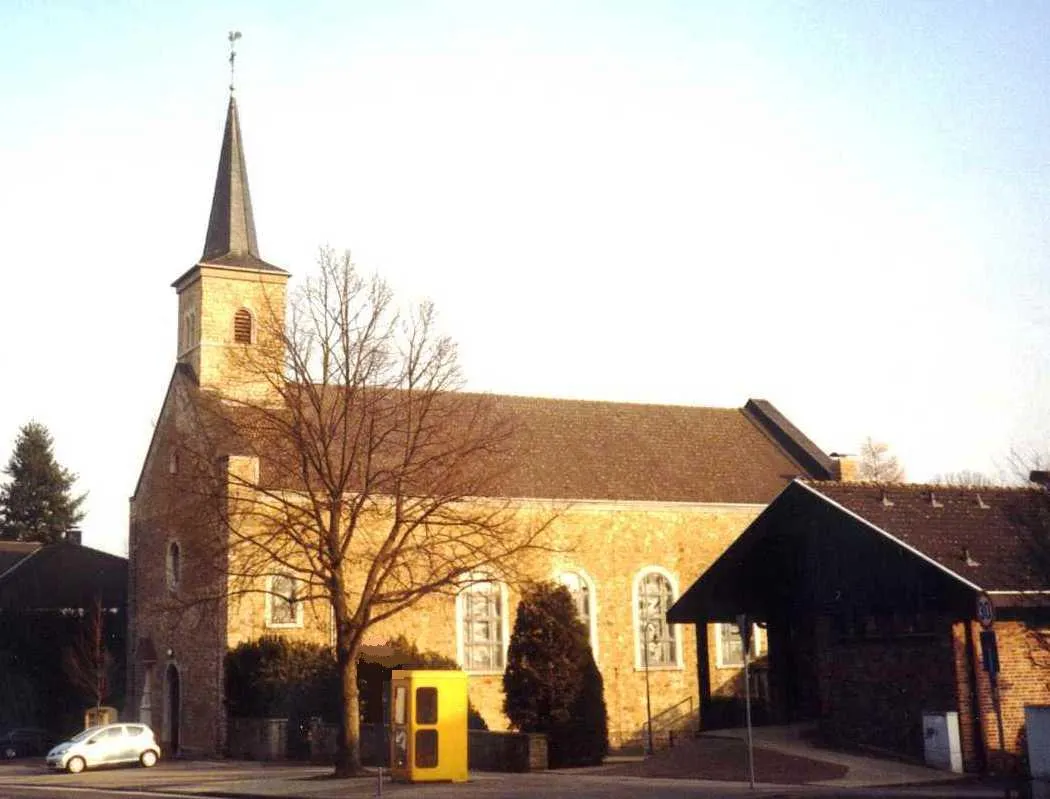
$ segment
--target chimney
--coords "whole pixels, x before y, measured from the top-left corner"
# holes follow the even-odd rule
[[[833,453],[829,453],[834,463],[833,479],[843,482],[858,482],[859,462],[855,457],[845,453]]]
[[[81,545],[82,533],[79,527],[73,527],[66,530],[62,535],[62,540],[72,544]]]
[[[1040,470],[1032,470],[1029,474],[1029,481],[1045,489],[1050,489],[1050,471]]]

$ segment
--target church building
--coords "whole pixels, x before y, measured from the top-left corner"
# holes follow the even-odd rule
[[[711,693],[738,691],[742,658],[740,638],[733,624],[670,625],[666,611],[793,479],[834,479],[837,465],[766,400],[751,399],[736,409],[507,396],[490,399],[517,427],[516,456],[527,466],[508,475],[498,492],[527,510],[559,505],[550,533],[566,544],[533,563],[533,578],[558,580],[570,587],[603,678],[612,747],[645,740],[648,687],[654,736],[697,726],[699,711],[698,652]],[[295,601],[295,577],[276,571],[258,595],[222,596],[223,583],[205,584],[205,559],[215,557],[196,531],[171,512],[173,482],[187,470],[179,460],[178,440],[190,430],[192,398],[202,393],[245,399],[264,397],[266,385],[239,370],[237,354],[276,346],[260,318],[284,313],[289,272],[262,259],[257,242],[236,101],[230,97],[203,254],[173,282],[177,299],[177,344],[170,382],[130,505],[129,564],[129,692],[125,715],[153,725],[168,753],[216,754],[226,750],[223,658],[230,647],[268,634],[331,645],[334,637],[331,608]],[[502,712],[502,674],[519,594],[515,586],[495,580],[473,584],[457,597],[436,596],[382,623],[368,643],[380,644],[401,634],[420,648],[452,656],[469,675],[470,698],[492,730],[508,727]],[[232,439],[214,454],[232,469],[258,470],[258,463]],[[215,589],[214,605],[180,604],[180,595]],[[752,645],[761,654],[765,642],[759,630]]]

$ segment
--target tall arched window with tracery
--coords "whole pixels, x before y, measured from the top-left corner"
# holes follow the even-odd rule
[[[486,580],[473,583],[464,588],[457,597],[457,635],[460,662],[464,670],[470,672],[500,672],[504,669],[507,640],[507,630],[504,618],[506,601],[505,590],[502,583],[494,580]]]
[[[676,629],[666,621],[666,613],[675,600],[675,590],[669,575],[658,569],[652,568],[640,573],[635,584],[636,610],[635,617],[636,621],[635,634],[637,661],[638,667],[676,667],[680,665]]]
[[[235,314],[234,319],[234,343],[251,344],[253,339],[253,319],[250,311],[244,308],[240,308]]]
[[[568,570],[559,573],[557,578],[559,582],[567,588],[573,600],[578,617],[583,623],[588,633],[588,638],[595,658],[597,658],[597,634],[595,596],[594,586],[589,577],[581,571],[575,570]]]

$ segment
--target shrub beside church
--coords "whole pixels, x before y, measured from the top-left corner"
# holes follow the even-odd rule
[[[602,678],[593,658],[587,630],[579,618],[567,587],[550,583],[539,583],[524,590],[518,609],[509,648],[503,683],[505,695],[504,710],[512,725],[522,732],[544,733],[548,736],[549,762],[552,768],[600,764],[608,750],[608,730]]]

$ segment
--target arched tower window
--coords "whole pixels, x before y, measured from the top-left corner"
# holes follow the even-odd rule
[[[234,339],[235,343],[249,344],[252,343],[253,329],[253,321],[251,313],[246,308],[241,308],[235,313],[234,320]]]

